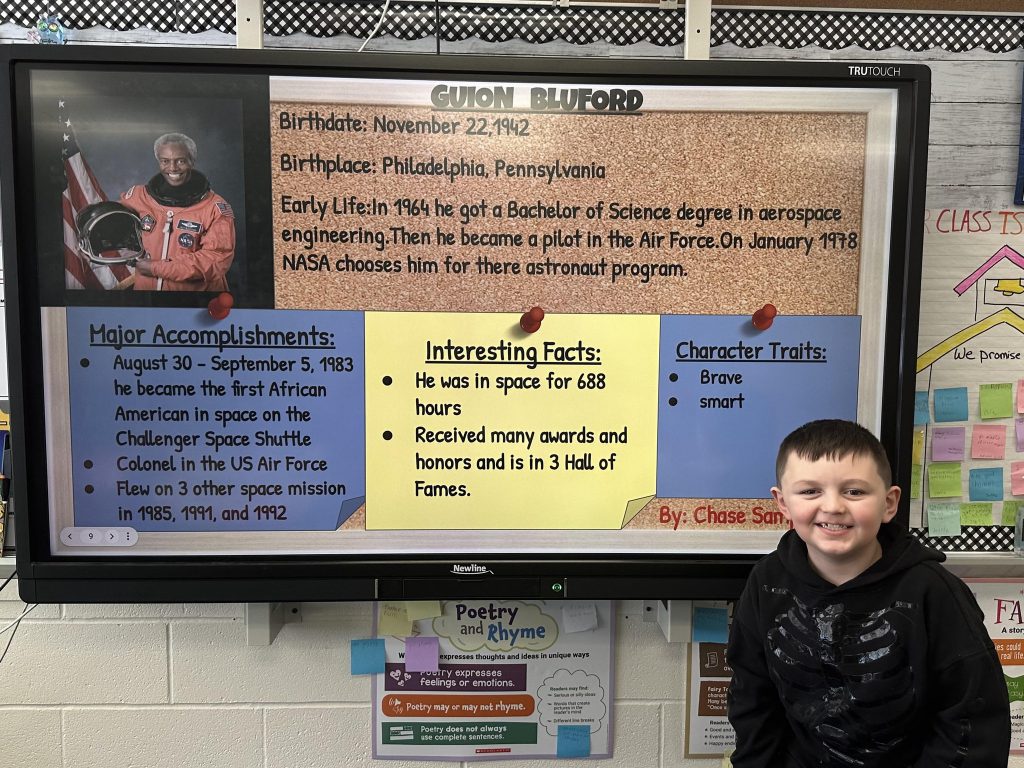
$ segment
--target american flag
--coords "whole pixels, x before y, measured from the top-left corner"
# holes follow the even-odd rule
[[[62,157],[65,185],[62,195],[62,208],[65,278],[66,288],[103,290],[116,288],[134,274],[127,265],[94,265],[78,252],[78,233],[75,221],[79,211],[87,205],[108,199],[88,164],[77,142],[71,120],[64,100],[58,100],[60,127],[62,134]]]

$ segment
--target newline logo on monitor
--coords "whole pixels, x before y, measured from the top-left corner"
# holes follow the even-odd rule
[[[493,572],[487,567],[474,563],[468,564],[453,564],[450,572],[459,575],[466,575],[481,576],[487,574],[493,574]]]

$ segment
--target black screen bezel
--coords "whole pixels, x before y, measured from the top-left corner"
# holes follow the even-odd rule
[[[637,83],[895,89],[898,101],[894,166],[880,438],[890,455],[897,484],[910,487],[912,427],[928,133],[930,71],[922,65],[755,62],[709,62],[319,53],[267,51],[132,49],[133,64],[124,64],[124,48],[7,46],[2,53],[6,72],[0,104],[0,119],[7,128],[0,137],[0,185],[7,294],[8,354],[11,386],[13,485],[17,538],[17,568],[22,599],[32,602],[235,602],[401,598],[458,598],[486,589],[489,595],[512,597],[627,598],[735,598],[757,556],[742,554],[541,556],[510,552],[502,554],[368,557],[363,556],[55,557],[50,554],[48,516],[32,511],[48,509],[44,418],[39,274],[32,262],[33,224],[32,127],[29,123],[27,76],[35,68],[76,66],[144,72],[172,72],[184,79],[196,72],[304,76],[539,78]],[[454,563],[482,563],[493,573],[482,578],[459,577],[451,572]],[[909,494],[905,494],[897,520],[908,524]]]

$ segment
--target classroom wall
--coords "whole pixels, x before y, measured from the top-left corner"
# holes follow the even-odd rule
[[[301,622],[286,624],[272,646],[247,646],[243,605],[149,605],[41,606],[23,621],[0,669],[0,757],[8,768],[103,766],[107,768],[313,768],[370,766],[369,680],[349,676],[348,641],[369,635],[371,614],[368,604],[303,604]],[[934,75],[928,205],[999,209],[1010,206],[1016,164],[1024,51],[908,54],[901,51],[743,49],[729,45],[712,49],[712,58],[905,60],[931,64]],[[682,745],[685,644],[668,644],[656,624],[624,617],[621,609],[616,629],[615,698],[615,757],[602,765],[626,768],[718,768],[719,760],[683,760]],[[196,45],[233,45],[233,38],[219,33],[159,37],[145,32],[112,34],[95,30],[75,36],[78,41]],[[543,54],[592,55],[680,55],[640,44],[630,50],[546,44]],[[24,610],[13,584],[0,594],[0,626]],[[24,39],[21,30],[0,26],[0,43]],[[461,44],[461,52],[495,52],[495,48],[477,41]],[[520,44],[500,47],[500,52],[528,53],[538,48]],[[325,42],[299,37],[285,44],[297,47]],[[504,766],[531,766],[540,761],[512,761]],[[1010,766],[1024,768],[1024,758],[1011,758]],[[582,761],[559,761],[566,766],[582,766]],[[381,47],[408,49],[385,41]],[[396,768],[414,763],[392,761]],[[338,47],[357,47],[348,40]]]

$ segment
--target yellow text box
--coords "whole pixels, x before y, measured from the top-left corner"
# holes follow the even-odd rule
[[[500,313],[366,313],[367,529],[617,529],[623,525],[631,501],[654,495],[656,479],[657,394],[659,321],[657,316],[617,315],[548,315],[538,333],[526,334],[519,329],[519,315]]]

